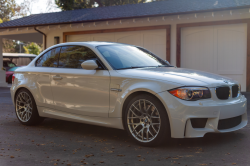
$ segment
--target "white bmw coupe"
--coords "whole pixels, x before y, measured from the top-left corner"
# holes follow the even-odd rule
[[[168,140],[170,137],[178,138],[202,137],[207,133],[214,132],[219,133],[235,131],[242,128],[247,125],[247,101],[244,95],[241,95],[240,86],[236,81],[214,74],[193,70],[173,67],[167,62],[145,49],[140,47],[118,43],[100,42],[73,42],[55,45],[45,50],[27,66],[17,69],[13,78],[13,84],[11,88],[11,93],[17,117],[20,122],[25,125],[35,125],[41,123],[45,117],[84,123],[127,130],[128,134],[138,143],[145,146],[154,146]]]

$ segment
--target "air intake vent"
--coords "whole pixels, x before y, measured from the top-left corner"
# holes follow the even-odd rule
[[[218,99],[225,100],[229,98],[230,90],[230,88],[226,86],[227,87],[217,87],[216,90],[216,94],[218,98]]]
[[[232,97],[234,98],[238,96],[239,86],[238,85],[234,85],[233,87],[232,85]]]
[[[238,117],[234,117],[232,118],[219,120],[218,126],[218,130],[220,130],[229,129],[237,126],[241,123],[242,119],[242,116],[236,116]]]
[[[191,118],[191,123],[193,128],[205,128],[208,118]]]

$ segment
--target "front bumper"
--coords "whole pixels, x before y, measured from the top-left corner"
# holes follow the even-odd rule
[[[218,133],[229,132],[237,130],[242,128],[247,125],[248,120],[247,117],[247,100],[244,95],[241,95],[236,98],[231,98],[227,100],[221,100],[217,99],[215,95],[212,94],[212,99],[208,99],[195,101],[187,101],[179,99],[173,96],[168,92],[163,92],[156,94],[162,99],[165,106],[167,110],[169,118],[171,131],[171,136],[174,138],[182,138],[203,137],[207,133],[213,132]],[[219,130],[218,127],[219,120],[233,118],[241,115],[241,122],[236,126],[227,129]],[[207,118],[206,124],[204,128],[193,128],[191,121],[192,118]]]

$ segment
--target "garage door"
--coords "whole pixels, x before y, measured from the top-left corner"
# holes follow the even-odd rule
[[[67,37],[67,41],[69,42],[90,41],[101,41],[116,42],[123,43],[140,46],[145,48],[157,55],[163,59],[166,60],[166,29],[161,29],[163,30],[155,30],[139,31],[125,32],[105,33],[92,34],[76,35],[70,35]]]
[[[193,27],[183,28],[181,32],[181,67],[188,68],[205,71],[229,77],[238,81],[242,86],[242,91],[246,91],[246,71],[247,37],[247,28],[246,24],[236,24],[234,25],[221,25],[217,26],[197,27]]]

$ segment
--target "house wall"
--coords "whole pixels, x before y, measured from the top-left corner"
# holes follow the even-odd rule
[[[138,27],[148,26],[167,25],[171,25],[171,64],[176,66],[176,28],[178,24],[194,23],[205,22],[217,21],[241,19],[246,19],[250,18],[250,14],[249,9],[238,9],[230,11],[230,10],[221,11],[217,11],[212,14],[212,12],[196,13],[196,16],[193,14],[175,15],[163,17],[156,17],[144,18],[132,19],[134,18],[123,20],[115,20],[106,22],[106,21],[88,23],[80,24],[72,24],[45,26],[37,27],[40,31],[44,32],[47,36],[46,43],[47,41],[47,48],[54,45],[54,37],[59,35],[60,39],[59,40],[61,44],[63,41],[63,32],[85,31],[94,30],[123,28]],[[0,32],[0,36],[5,35],[25,34],[32,33],[37,33],[33,28],[20,28],[18,29],[11,29],[7,31]]]
[[[230,10],[218,12],[214,12],[212,16],[212,12],[201,13],[197,13],[195,18],[195,14],[191,14],[181,15],[180,16],[176,15],[164,17],[155,17],[145,18],[135,19],[135,21],[131,18],[132,19],[122,20],[121,24],[120,21],[112,21],[108,22],[100,22],[92,23],[84,24],[84,28],[81,24],[59,26],[51,26],[50,28],[46,27],[39,29],[44,32],[47,36],[47,47],[54,46],[54,37],[59,36],[60,43],[63,42],[63,32],[86,31],[93,30],[122,28],[137,27],[149,26],[164,25],[171,25],[171,64],[176,66],[176,30],[177,24],[194,23],[202,22],[219,21],[225,20],[246,19],[250,17],[249,9],[239,9],[237,10],[233,10],[231,15]]]

